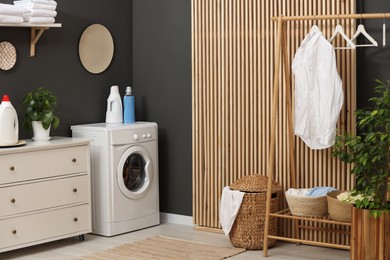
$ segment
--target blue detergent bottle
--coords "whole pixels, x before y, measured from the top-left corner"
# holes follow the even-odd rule
[[[127,88],[126,86],[126,93],[124,97],[124,123],[134,123],[135,121],[134,97],[132,93],[132,89],[129,85]]]

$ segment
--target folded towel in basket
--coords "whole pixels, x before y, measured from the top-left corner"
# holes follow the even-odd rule
[[[308,188],[304,189],[299,189],[289,188],[286,192],[287,195],[298,196],[309,196],[310,190],[312,190]]]
[[[224,232],[226,236],[228,235],[234,223],[236,217],[241,205],[245,193],[237,190],[232,190],[227,186],[223,189],[222,193],[220,207],[220,214],[219,216],[221,225]]]
[[[288,195],[297,196],[308,196],[315,197],[326,196],[326,194],[332,191],[337,190],[333,187],[316,187],[312,188],[298,189],[291,188],[286,191],[287,196]]]
[[[11,24],[16,24],[23,23],[23,17],[19,16],[4,15],[0,15],[0,23]]]
[[[311,189],[309,195],[310,196],[314,197],[325,196],[330,192],[336,190],[334,187],[315,187]]]

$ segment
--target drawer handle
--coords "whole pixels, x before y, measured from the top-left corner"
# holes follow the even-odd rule
[[[75,158],[73,158],[72,161],[74,163],[76,163],[77,159]]]
[[[75,218],[73,219],[75,223],[76,222],[78,221],[78,218]]]
[[[16,201],[17,200],[13,198],[12,200],[11,198],[11,203],[15,203]]]
[[[12,165],[10,168],[11,171],[14,171],[15,169],[14,165],[13,167]]]
[[[13,230],[12,232],[15,236],[17,234],[17,230]]]
[[[74,192],[76,193],[78,191],[77,188],[74,188],[73,191]]]

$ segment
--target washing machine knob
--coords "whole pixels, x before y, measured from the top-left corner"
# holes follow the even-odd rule
[[[138,139],[138,135],[137,134],[133,134],[133,138],[136,142]]]
[[[146,138],[146,134],[142,134],[144,135],[141,137]]]
[[[151,134],[149,132],[147,135],[147,138],[151,138]]]

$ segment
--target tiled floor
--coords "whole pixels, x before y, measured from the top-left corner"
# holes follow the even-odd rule
[[[161,225],[129,233],[108,238],[89,234],[85,236],[85,241],[79,242],[77,237],[62,240],[3,253],[0,253],[0,259],[23,259],[27,260],[50,259],[60,260],[70,259],[111,248],[121,244],[130,243],[150,237],[160,235],[218,245],[222,245],[232,247],[228,237],[226,237],[222,234],[203,231],[194,230],[192,226],[179,225],[175,224],[161,224]],[[349,259],[349,251],[302,245],[298,246],[294,244],[281,242],[277,242],[273,247],[269,249],[269,257],[266,259],[275,260],[283,259],[294,260],[303,260],[308,259],[323,260],[327,259],[332,260],[344,260]],[[262,251],[248,251],[228,259],[236,260],[247,260],[262,259]]]

